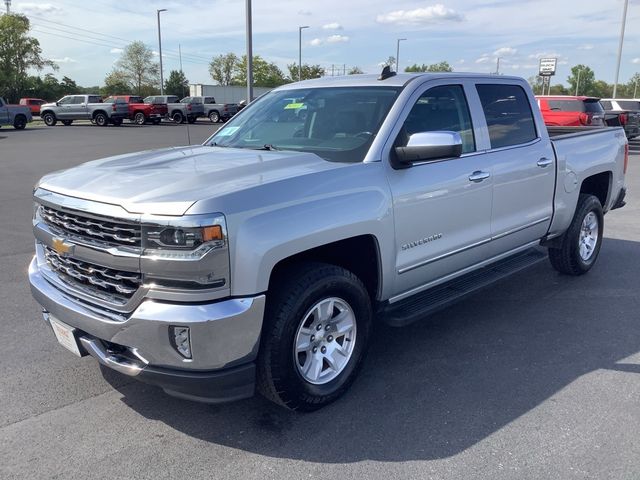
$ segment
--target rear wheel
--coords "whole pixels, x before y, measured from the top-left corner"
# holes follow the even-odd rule
[[[17,115],[14,120],[14,121],[13,125],[16,130],[21,130],[25,129],[27,123],[26,118],[24,115]]]
[[[97,126],[107,126],[108,124],[108,118],[105,113],[99,112],[92,118]]]
[[[174,122],[179,124],[183,122],[184,121],[184,117],[182,113],[178,111],[177,111],[173,113],[171,118]]]
[[[313,411],[333,402],[347,390],[356,377],[364,358],[371,330],[372,318],[371,302],[366,289],[360,280],[351,272],[338,266],[319,263],[305,263],[288,270],[277,283],[278,289],[270,293],[258,364],[258,388],[265,397],[289,409],[305,411]]]
[[[559,248],[549,248],[549,258],[553,267],[561,273],[575,276],[584,274],[589,271],[596,262],[601,246],[603,235],[604,219],[602,207],[597,197],[586,194],[580,194],[574,217],[568,229],[563,236]]]
[[[220,117],[218,112],[216,111],[211,111],[208,116],[211,122],[213,123],[217,123],[220,121]]]
[[[73,122],[73,120],[62,120],[63,125],[68,126],[70,126]]]
[[[134,123],[138,125],[144,125],[146,121],[146,118],[144,113],[142,112],[137,112],[134,116]]]
[[[57,120],[54,114],[50,112],[46,112],[42,117],[42,119],[47,126],[55,126],[57,122]]]

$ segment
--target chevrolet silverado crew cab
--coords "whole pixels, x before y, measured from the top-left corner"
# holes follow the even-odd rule
[[[70,95],[66,96],[54,103],[49,103],[41,105],[40,110],[40,115],[42,119],[47,126],[56,126],[58,119],[66,126],[71,125],[74,120],[90,120],[98,126],[108,126],[110,123],[117,126],[121,125],[123,121],[129,115],[127,102],[121,101],[113,101],[105,103],[100,95],[93,95]]]
[[[167,116],[176,123],[182,123],[187,122],[191,124],[204,115],[204,104],[194,102],[188,97],[187,97],[179,101],[177,96],[169,95],[161,95],[159,96],[149,96],[144,99],[144,103],[153,104],[166,104],[167,108]]]
[[[32,121],[32,114],[29,107],[21,105],[11,105],[7,103],[5,99],[0,97],[0,127],[4,125],[11,125],[17,130],[23,130],[28,123]]]
[[[363,75],[316,79],[279,87],[251,103],[203,144],[120,155],[44,176],[35,186],[33,227],[37,252],[28,270],[32,291],[58,341],[78,356],[91,355],[105,366],[186,399],[213,402],[249,397],[256,387],[266,397],[288,408],[308,411],[322,407],[345,392],[362,366],[374,323],[382,321],[398,326],[412,322],[464,295],[548,256],[553,268],[566,275],[582,275],[594,267],[603,239],[604,213],[624,205],[628,145],[622,128],[568,129],[571,133],[548,132],[527,81],[516,77],[463,74],[394,74],[386,68],[381,76]]]

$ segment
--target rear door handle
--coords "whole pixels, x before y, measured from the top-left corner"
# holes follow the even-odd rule
[[[538,166],[544,168],[552,164],[554,160],[544,157],[540,159],[539,159],[537,163]]]
[[[481,171],[475,171],[468,177],[469,181],[477,183],[482,181],[490,177],[490,173]]]

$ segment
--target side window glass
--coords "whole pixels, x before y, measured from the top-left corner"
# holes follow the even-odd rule
[[[476,86],[484,112],[490,136],[491,148],[498,148],[523,144],[535,140],[537,136],[534,118],[527,95],[520,86],[500,84],[493,85],[489,84],[481,84]]]
[[[62,105],[67,105],[72,103],[73,99],[73,97],[71,96],[65,96],[61,100],[60,99],[58,103]]]
[[[476,150],[473,128],[467,102],[462,85],[447,85],[432,88],[428,90],[419,98],[406,119],[396,145],[406,145],[411,135],[420,132],[443,131],[451,131],[459,133],[462,139],[463,153],[468,153]]]
[[[74,96],[73,99],[74,100],[70,103],[76,104],[80,104],[84,103],[85,99],[84,97],[80,96]]]

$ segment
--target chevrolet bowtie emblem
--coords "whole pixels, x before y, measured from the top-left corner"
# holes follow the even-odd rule
[[[58,254],[63,255],[68,255],[72,253],[74,248],[74,245],[70,243],[66,243],[64,239],[56,237],[57,238],[53,238],[52,247]]]

